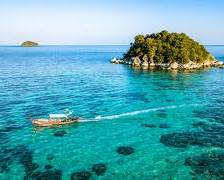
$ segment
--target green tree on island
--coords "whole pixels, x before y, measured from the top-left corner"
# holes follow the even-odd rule
[[[144,55],[147,55],[149,61],[159,64],[164,63],[169,63],[176,62],[181,64],[185,64],[191,61],[198,63],[202,63],[209,60],[215,60],[210,54],[205,48],[205,47],[192,39],[184,33],[170,33],[167,31],[162,31],[158,33],[154,33],[150,35],[137,35],[134,39],[134,43],[131,43],[130,48],[126,54],[124,54],[124,58],[126,61],[130,61],[132,57],[138,57],[142,59]]]

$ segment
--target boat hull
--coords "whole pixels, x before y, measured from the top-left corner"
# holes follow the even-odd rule
[[[74,119],[66,121],[62,120],[44,119],[36,119],[32,120],[32,124],[35,126],[45,127],[54,126],[58,126],[67,125],[79,122],[79,118],[74,118]]]

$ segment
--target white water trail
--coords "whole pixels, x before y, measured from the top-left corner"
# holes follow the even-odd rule
[[[145,113],[157,111],[162,110],[169,109],[173,109],[180,108],[188,106],[201,106],[204,104],[181,104],[183,105],[178,105],[166,106],[162,107],[152,108],[141,110],[130,112],[114,115],[108,116],[99,116],[95,117],[95,120],[108,120],[115,119],[127,116],[132,116]]]
[[[99,121],[99,119],[80,119],[79,122],[95,122]]]

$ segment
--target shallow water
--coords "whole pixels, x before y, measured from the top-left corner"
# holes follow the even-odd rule
[[[224,79],[224,70],[216,68],[201,70],[193,72],[185,72],[139,71],[123,65],[113,65],[107,62],[113,57],[121,57],[129,46],[45,46],[36,48],[0,47],[0,151],[0,179],[22,179],[26,177],[32,179],[39,176],[47,176],[51,179],[70,179],[72,172],[89,171],[92,179],[168,179],[221,178],[220,174],[214,173],[211,169],[216,169],[214,164],[205,165],[210,173],[199,172],[192,166],[185,162],[185,159],[217,150],[222,152],[223,143],[216,144],[217,138],[224,140],[224,131],[220,130],[224,122],[224,93],[223,89]],[[84,118],[86,122],[64,127],[52,128],[33,128],[30,122],[30,118],[41,117],[47,117],[49,113],[61,113],[68,108],[76,114]],[[208,50],[220,60],[224,60],[224,46],[207,46]],[[93,172],[92,165],[102,163],[106,165],[106,171],[100,176]],[[134,153],[127,155],[118,154],[117,149],[121,146],[133,147]],[[65,130],[64,136],[54,136],[55,132]],[[47,164],[54,167],[50,170],[44,169]],[[181,136],[174,136],[174,133],[182,133]],[[202,134],[206,139],[198,139]],[[217,172],[224,172],[221,167]],[[198,124],[203,121],[206,125]],[[61,170],[54,174],[55,170]]]

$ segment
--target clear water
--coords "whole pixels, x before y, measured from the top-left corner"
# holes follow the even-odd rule
[[[127,66],[119,65],[113,65],[107,62],[113,57],[121,57],[129,46],[47,46],[35,48],[7,47],[0,47],[0,179],[23,179],[29,166],[36,163],[40,166],[32,172],[44,172],[47,164],[53,165],[53,169],[61,170],[62,179],[69,179],[72,173],[86,170],[92,174],[91,179],[192,179],[192,169],[184,163],[185,159],[190,156],[207,152],[221,147],[191,145],[186,148],[179,148],[167,146],[160,142],[161,135],[177,132],[194,131],[193,123],[202,121],[206,122],[215,121],[216,111],[210,113],[213,117],[200,116],[194,112],[207,112],[208,107],[215,107],[223,110],[224,104],[223,99],[224,69],[214,68],[192,72],[168,72],[154,71],[146,72],[135,70]],[[42,117],[47,117],[49,113],[62,113],[67,108],[74,111],[74,113],[93,122],[84,122],[65,127],[49,128],[33,128],[29,118]],[[224,60],[224,46],[207,46],[208,50],[220,60]],[[103,176],[97,176],[92,170],[92,165],[103,162],[108,168]],[[129,146],[135,149],[134,153],[126,156],[117,153],[117,148],[121,146]],[[25,152],[25,162],[21,160],[21,154],[12,153],[22,145]],[[54,136],[55,131],[64,130],[68,133],[61,137]],[[154,124],[156,128],[147,128],[142,124]],[[162,123],[169,127],[159,128]],[[49,155],[55,156],[49,160]],[[196,177],[205,176],[196,174]]]

